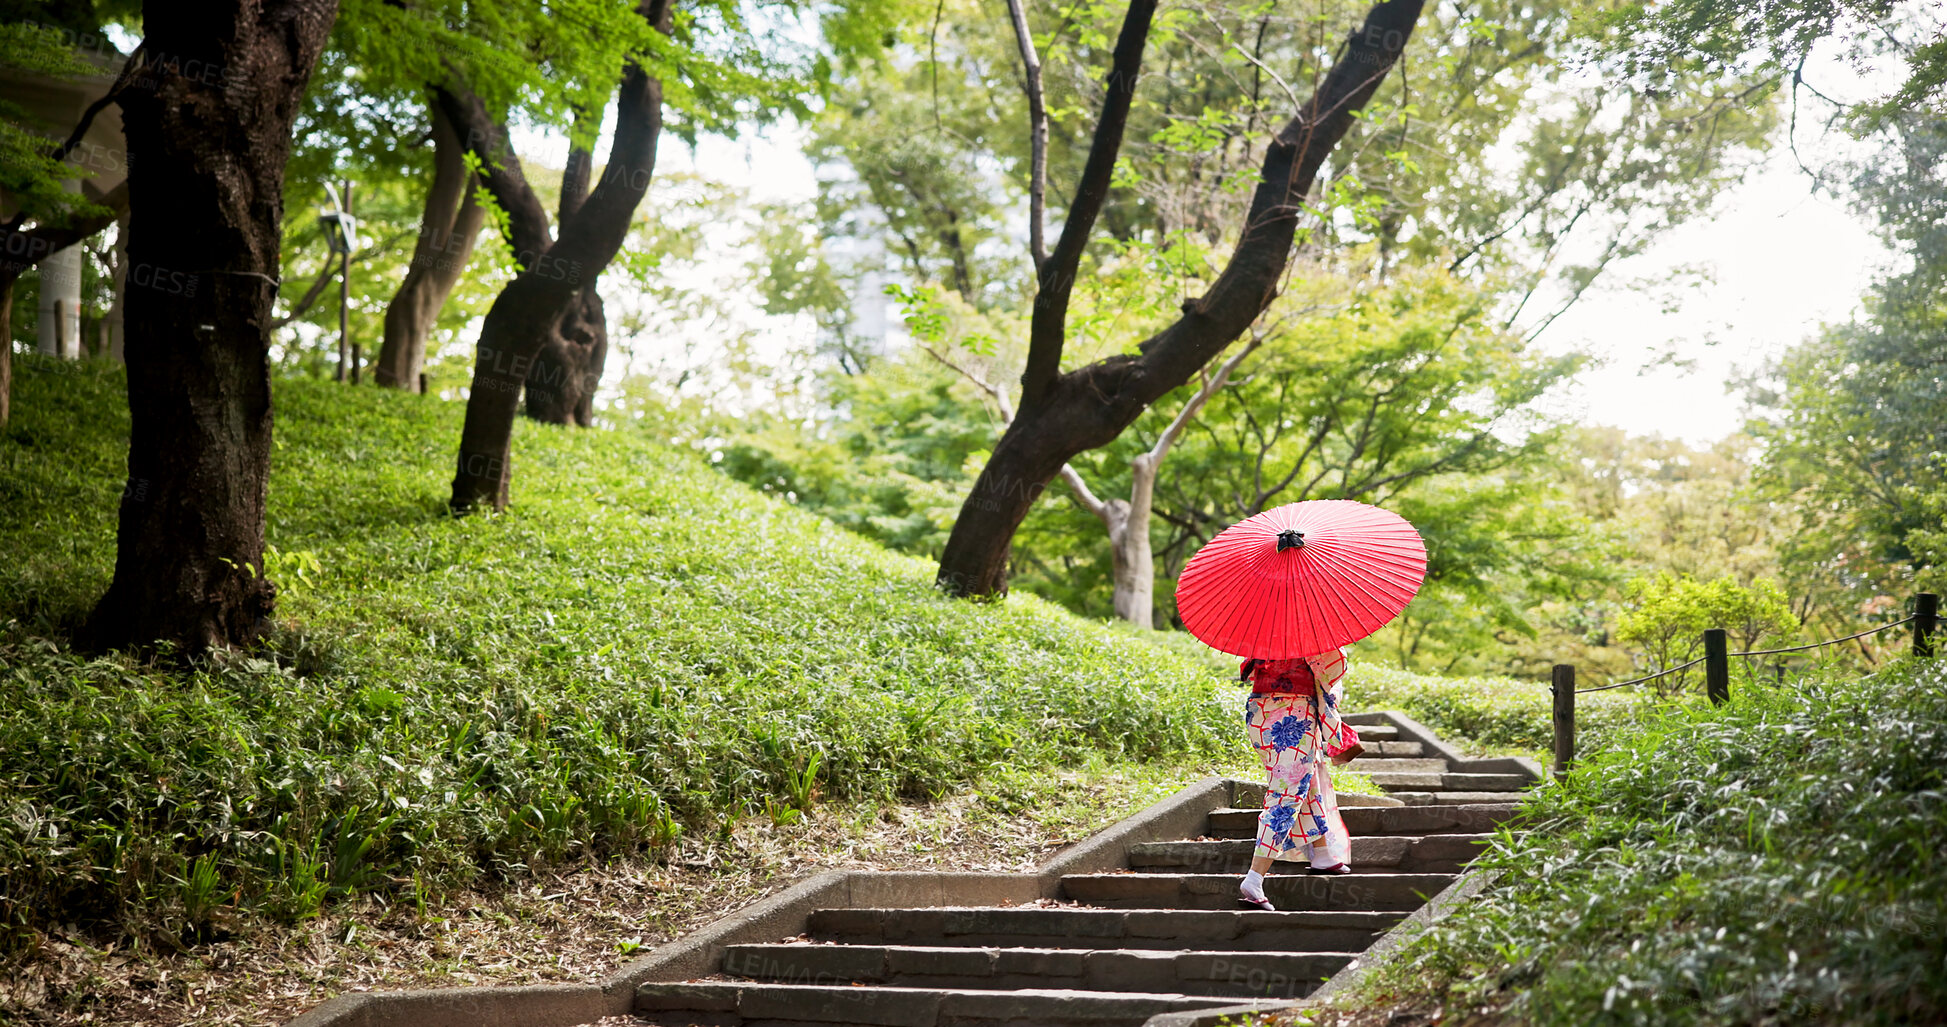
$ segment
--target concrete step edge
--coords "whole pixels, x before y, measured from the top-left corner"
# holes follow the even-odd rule
[[[831,986],[732,981],[728,982],[646,982],[636,987],[634,1012],[654,1018],[673,1012],[733,1013],[761,1019],[785,1019],[896,1027],[930,1027],[944,1017],[989,1011],[1038,1012],[1050,1020],[1067,1019],[1058,1015],[1079,1005],[1097,1013],[1127,1010],[1133,1015],[1235,1004],[1237,998],[1172,992],[1095,992],[1073,989],[1020,989],[1011,991],[883,986]]]

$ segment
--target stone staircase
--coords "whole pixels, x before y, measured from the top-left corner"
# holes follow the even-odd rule
[[[681,982],[640,984],[633,1013],[641,1025],[709,1025],[931,1027],[1134,1027],[1166,1014],[1304,998],[1349,964],[1375,940],[1456,880],[1490,832],[1513,815],[1522,790],[1539,778],[1526,761],[1465,761],[1418,725],[1395,714],[1355,715],[1368,754],[1353,764],[1394,794],[1341,808],[1353,839],[1353,875],[1306,875],[1300,864],[1280,864],[1264,882],[1276,913],[1238,908],[1237,884],[1248,863],[1259,810],[1232,806],[1209,809],[1198,837],[1128,844],[1125,869],[1061,875],[1054,896],[1019,905],[931,908],[819,908],[810,912],[803,935],[771,943],[727,945],[717,975]],[[1263,793],[1238,783],[1228,801],[1247,805]]]

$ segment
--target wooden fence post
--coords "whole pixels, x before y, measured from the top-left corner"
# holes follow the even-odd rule
[[[1564,779],[1574,756],[1574,733],[1575,667],[1568,664],[1558,664],[1553,666],[1553,677],[1551,689],[1553,693],[1554,773],[1557,780]]]
[[[1935,593],[1917,593],[1913,634],[1913,654],[1919,657],[1930,657],[1934,655],[1933,634],[1938,627],[1939,615],[1939,595]]]
[[[1712,702],[1721,705],[1729,700],[1729,674],[1727,632],[1719,627],[1704,630],[1703,637],[1705,656],[1707,694]]]

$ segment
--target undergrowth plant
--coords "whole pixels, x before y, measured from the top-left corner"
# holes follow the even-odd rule
[[[930,564],[896,555],[713,473],[694,456],[620,431],[565,430],[523,422],[515,444],[521,483],[508,514],[451,519],[442,503],[462,409],[433,397],[291,379],[276,383],[277,446],[270,489],[270,573],[283,587],[275,630],[262,647],[188,663],[174,656],[83,655],[63,641],[109,581],[128,430],[115,371],[54,369],[30,356],[17,368],[15,413],[0,448],[0,766],[0,946],[24,944],[53,923],[109,924],[194,941],[251,916],[301,921],[345,895],[377,892],[409,901],[483,877],[514,877],[570,856],[663,847],[687,831],[725,836],[737,819],[766,812],[784,822],[821,801],[942,795],[1011,768],[1222,757],[1242,748],[1236,693],[1208,662],[1078,618],[1026,595],[978,608],[935,592]]]
[[[1415,673],[1379,664],[1354,661],[1354,672],[1346,678],[1346,704],[1355,709],[1396,709],[1425,724],[1446,741],[1475,752],[1529,756],[1544,760],[1553,747],[1552,695],[1546,683],[1503,677],[1451,678]],[[1586,693],[1577,697],[1576,713],[1579,732],[1593,736],[1623,728],[1646,714],[1644,699],[1625,690]]]
[[[1947,1017],[1947,668],[1938,661],[1909,661],[1870,677],[1810,676],[1780,686],[1743,688],[1721,709],[1702,702],[1659,707],[1630,730],[1611,733],[1574,770],[1564,785],[1537,790],[1517,831],[1504,833],[1477,865],[1500,876],[1378,971],[1373,996],[1436,1002],[1457,1019],[1554,1024],[1940,1023]]]

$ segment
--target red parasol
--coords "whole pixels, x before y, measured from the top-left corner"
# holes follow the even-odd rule
[[[1224,530],[1193,555],[1176,585],[1177,610],[1188,631],[1219,651],[1249,658],[1286,659],[1319,654],[1368,636],[1396,616],[1411,601],[1425,577],[1425,545],[1412,525],[1396,514],[1356,501],[1323,500],[1293,503],[1252,516]]]

